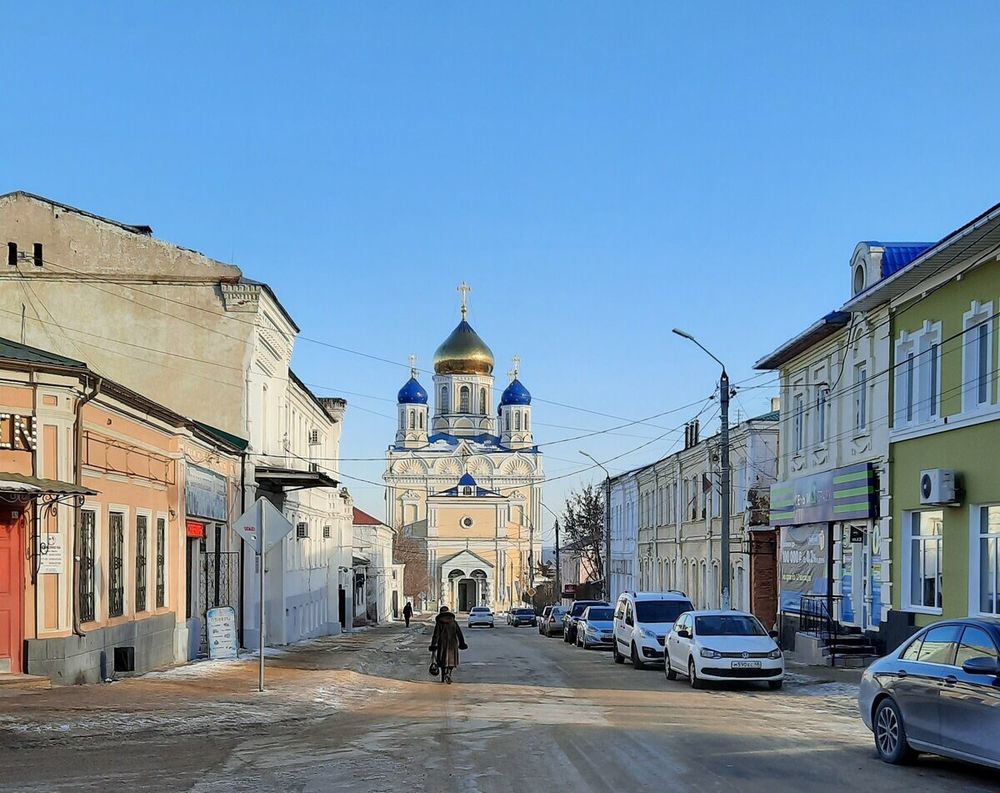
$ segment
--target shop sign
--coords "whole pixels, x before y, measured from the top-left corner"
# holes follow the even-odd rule
[[[38,545],[38,574],[61,574],[65,572],[65,552],[62,534],[54,533],[40,535]]]
[[[228,517],[227,494],[227,479],[223,476],[212,471],[189,463],[186,467],[186,486],[185,490],[186,510],[188,515],[216,520],[224,522]]]
[[[31,451],[37,449],[37,426],[35,417],[8,413],[0,413],[0,450]]]
[[[849,540],[851,544],[859,544],[864,543],[865,534],[864,529],[852,526],[850,530]]]
[[[238,642],[235,611],[231,606],[207,609],[207,629],[210,659],[236,659],[238,652]]]
[[[186,536],[190,538],[201,539],[206,537],[206,528],[204,523],[196,521],[190,521],[186,521]]]
[[[771,521],[773,526],[787,526],[836,521],[877,518],[878,506],[878,492],[874,466],[868,462],[855,465],[809,475],[771,485]]]

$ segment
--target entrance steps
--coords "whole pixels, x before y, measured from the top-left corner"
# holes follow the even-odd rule
[[[858,631],[835,634],[797,632],[795,640],[795,652],[797,657],[807,664],[832,666],[844,668],[865,668],[879,656],[868,638]]]
[[[0,689],[7,687],[13,688],[30,689],[47,689],[51,688],[51,682],[49,678],[44,676],[25,674],[0,673]]]

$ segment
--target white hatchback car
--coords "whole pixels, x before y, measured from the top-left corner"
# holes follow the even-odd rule
[[[473,607],[468,615],[467,622],[468,627],[471,628],[478,625],[493,628],[494,626],[494,615],[488,607]]]
[[[630,658],[634,668],[638,670],[649,664],[663,663],[665,639],[675,620],[679,615],[692,609],[693,605],[684,593],[676,591],[663,592],[624,592],[619,596],[614,613],[614,630],[613,656],[615,663],[623,663],[626,658]]]
[[[688,612],[679,616],[667,638],[666,645],[665,672],[667,679],[674,680],[679,673],[687,675],[692,688],[701,688],[707,681],[766,681],[772,690],[781,688],[785,672],[783,655],[774,638],[752,614],[736,611],[705,610]]]

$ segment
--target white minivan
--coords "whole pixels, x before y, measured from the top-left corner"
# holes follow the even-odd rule
[[[663,592],[625,592],[620,595],[614,613],[614,631],[613,658],[616,663],[623,663],[626,657],[630,659],[635,669],[640,669],[649,664],[663,664],[665,639],[678,615],[693,609],[693,605],[683,592],[677,591]]]

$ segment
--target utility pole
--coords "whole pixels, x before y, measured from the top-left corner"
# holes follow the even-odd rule
[[[559,522],[556,518],[555,525],[555,573],[554,577],[555,591],[555,602],[560,602],[562,598],[561,589],[560,545],[559,534]]]
[[[724,363],[700,343],[694,336],[674,327],[673,333],[692,342],[723,368],[719,381],[720,397],[720,428],[721,498],[720,510],[722,524],[720,549],[721,561],[721,609],[728,610],[731,604],[730,583],[731,574],[730,553],[730,487],[729,406],[731,389],[728,374]]]
[[[730,498],[731,492],[730,481],[731,475],[730,466],[729,420],[730,382],[724,366],[720,379],[721,463],[721,520],[722,524],[721,545],[721,609],[728,610],[731,605],[730,580],[731,576],[730,563],[730,513],[731,509]]]

